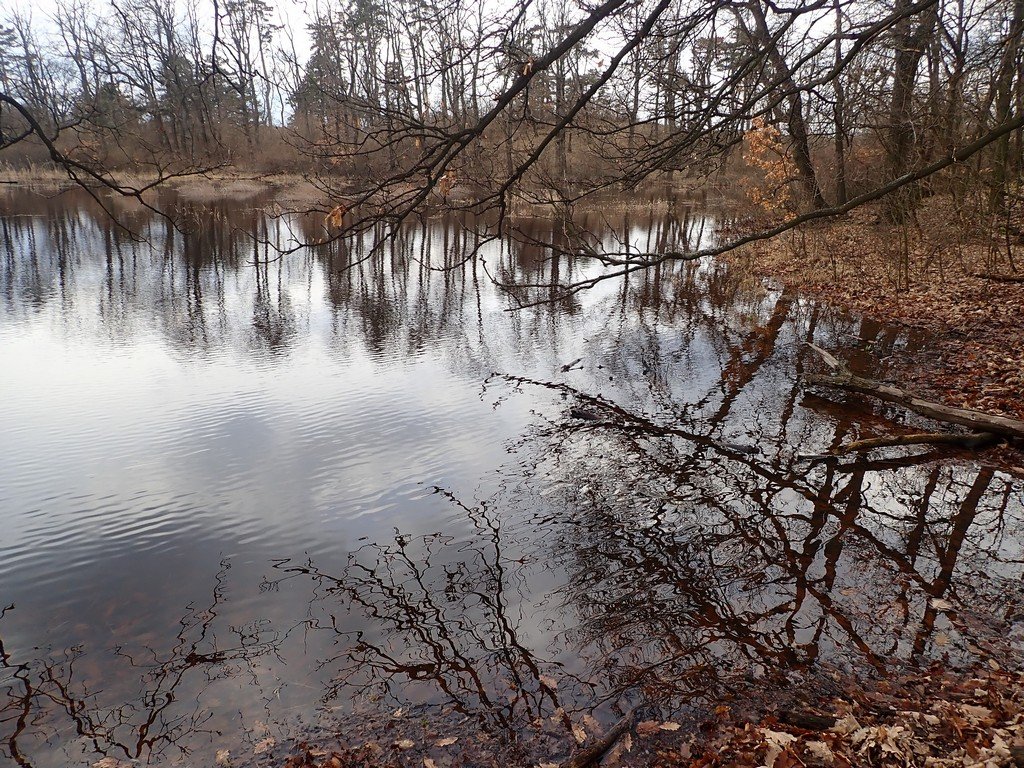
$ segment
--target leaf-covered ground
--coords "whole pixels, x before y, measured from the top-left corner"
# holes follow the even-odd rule
[[[889,324],[899,324],[922,331],[922,344],[907,358],[886,361],[892,379],[946,403],[1024,419],[1024,343],[1024,284],[991,277],[1022,278],[1013,267],[1024,268],[1024,246],[1010,241],[1014,263],[1008,258],[1005,238],[980,234],[976,223],[957,211],[949,198],[929,198],[913,223],[903,228],[884,223],[877,211],[862,208],[837,221],[817,225],[765,242],[749,245],[729,258],[759,277],[780,283],[790,289]]]
[[[790,768],[794,766],[962,768],[989,768],[1024,765],[1024,676],[991,663],[976,669],[948,671],[939,664],[880,682],[863,683],[837,673],[826,694],[784,692],[753,719],[742,700],[720,704],[697,718],[662,719],[653,708],[639,708],[613,738],[591,716],[572,717],[561,711],[504,736],[473,731],[469,720],[444,719],[444,724],[402,713],[349,725],[348,729],[299,743],[275,745],[257,741],[252,755],[217,754],[219,768],[255,765],[282,768],[366,768],[385,767],[448,768],[473,766],[559,768],[654,766],[700,768]]]

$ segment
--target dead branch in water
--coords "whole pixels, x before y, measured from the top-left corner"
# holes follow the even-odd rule
[[[999,436],[986,432],[974,432],[966,434],[940,433],[915,433],[863,439],[852,442],[840,449],[841,453],[863,452],[878,448],[896,446],[929,444],[936,445],[953,445],[973,449],[977,449],[991,445],[999,441]]]
[[[567,764],[567,768],[586,768],[600,761],[604,755],[608,752],[621,737],[631,729],[636,716],[636,709],[632,709],[618,721],[608,729],[606,733],[592,745],[578,752]]]
[[[989,433],[1017,439],[1024,438],[1024,421],[970,409],[953,407],[924,399],[911,392],[892,385],[886,384],[851,373],[845,365],[831,354],[808,341],[807,346],[814,350],[834,372],[831,376],[807,376],[806,381],[810,384],[835,387],[868,395],[884,401],[896,404],[937,421],[969,427],[979,433]]]

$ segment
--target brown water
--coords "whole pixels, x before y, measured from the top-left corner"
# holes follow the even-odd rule
[[[545,261],[540,249],[491,242],[478,260],[460,263],[466,235],[452,220],[411,225],[385,254],[362,260],[371,239],[279,256],[252,238],[288,245],[291,231],[314,234],[315,220],[268,217],[250,204],[221,202],[179,209],[184,233],[138,209],[120,213],[146,240],[135,242],[78,197],[6,193],[0,222],[0,757],[30,766],[88,765],[106,755],[155,763],[209,764],[218,748],[246,754],[261,737],[285,738],[399,710],[422,718],[460,716],[500,738],[559,708],[609,721],[627,704],[654,700],[676,717],[743,685],[766,687],[782,672],[837,667],[869,671],[939,658],[956,663],[1019,650],[1022,633],[1022,484],[1007,475],[956,456],[901,448],[860,460],[811,464],[799,458],[906,417],[895,411],[873,413],[854,398],[802,390],[808,339],[868,366],[912,342],[900,334],[770,290],[752,291],[714,264],[672,266],[552,304],[516,312],[488,276],[522,284],[581,277],[595,268],[583,260]],[[639,211],[597,213],[611,236],[646,244],[710,241],[716,219],[685,209],[657,216]],[[552,237],[550,221],[526,222],[537,239]]]

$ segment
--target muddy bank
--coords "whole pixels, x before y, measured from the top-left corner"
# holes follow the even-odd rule
[[[280,206],[306,206],[322,203],[324,196],[323,191],[304,174],[263,174],[213,171],[200,174],[169,178],[144,194],[145,199],[156,203],[162,195],[173,194],[177,200],[188,203],[198,203],[229,200],[243,205],[260,197]],[[50,196],[82,187],[61,169],[32,166],[24,169],[0,168],[0,192],[29,192]],[[111,174],[110,181],[129,190],[146,188],[158,181],[156,176],[141,171]],[[96,190],[104,190],[103,184],[84,178],[84,187]],[[345,179],[338,179],[334,183],[343,184]]]
[[[346,208],[365,197],[361,210],[351,207],[352,215],[370,216],[384,203],[396,199],[412,199],[421,188],[423,178],[388,185],[386,190],[377,189],[375,180],[362,180],[326,173],[259,173],[238,167],[168,178],[145,192],[144,200],[160,207],[169,202],[190,204],[229,203],[256,208],[275,214],[314,212],[325,215],[340,204]],[[697,185],[684,181],[659,182],[642,185],[627,195],[618,187],[598,189],[576,202],[575,209],[581,213],[599,211],[632,212],[645,216],[672,216],[680,206],[706,206],[709,198],[722,203],[729,199],[730,185]],[[106,192],[104,185],[84,177],[78,184],[61,169],[38,166],[17,169],[0,166],[0,193],[28,192],[51,196],[83,187]],[[470,209],[492,190],[470,179],[459,179],[443,194],[435,188],[420,206],[420,213],[429,215],[455,208]],[[556,197],[549,189],[524,186],[512,191],[506,200],[505,215],[551,218],[562,212]],[[110,180],[128,190],[145,188],[156,183],[157,176],[143,172],[128,171],[111,174]],[[118,200],[114,194],[116,205],[133,205],[132,199]]]

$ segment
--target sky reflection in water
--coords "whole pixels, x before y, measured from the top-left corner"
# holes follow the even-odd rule
[[[856,461],[810,467],[795,454],[823,450],[880,421],[855,401],[841,407],[800,389],[804,341],[879,359],[909,343],[901,334],[771,292],[747,290],[722,268],[710,264],[672,266],[568,300],[513,313],[487,272],[507,282],[536,283],[590,269],[586,263],[546,262],[536,247],[491,244],[480,262],[458,263],[464,234],[454,221],[411,226],[389,254],[344,270],[369,242],[275,257],[250,235],[286,240],[290,226],[311,234],[315,220],[273,219],[236,203],[182,209],[185,235],[132,210],[124,215],[149,238],[138,244],[70,198],[4,197],[0,283],[0,530],[0,639],[0,754],[24,765],[88,764],[104,754],[157,762],[241,744],[267,732],[280,738],[333,718],[411,707],[425,713],[456,710],[498,734],[560,707],[611,717],[616,706],[650,697],[682,706],[782,669],[846,663],[867,670],[898,660],[970,659],[1002,637],[1017,645],[1021,614],[1021,484],[998,472],[947,458]],[[619,236],[696,244],[714,225],[680,206],[678,216],[602,211]],[[551,238],[551,222],[537,220],[532,235]]]

